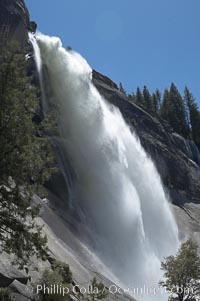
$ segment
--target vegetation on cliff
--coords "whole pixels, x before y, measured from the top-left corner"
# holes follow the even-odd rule
[[[179,250],[177,255],[168,257],[162,262],[161,267],[164,273],[165,280],[159,282],[161,286],[163,286],[170,295],[169,301],[173,301],[180,300],[178,301],[189,300],[194,301],[199,300],[200,294],[200,258],[198,254],[198,246],[195,242],[190,239],[184,243],[182,245]]]
[[[200,147],[200,113],[198,105],[188,87],[185,87],[184,93],[183,97],[178,90],[174,83],[172,83],[169,89],[165,89],[162,96],[161,92],[157,89],[151,94],[145,85],[142,91],[138,86],[135,93],[129,94],[127,95],[130,101],[133,102],[149,113],[158,117],[160,117],[168,121],[171,126],[177,133],[181,135],[187,139],[191,139],[195,142],[198,147]],[[120,82],[119,89],[121,92],[126,94],[122,84]]]
[[[99,282],[95,277],[89,284],[87,288],[81,285],[77,285],[72,279],[72,273],[68,265],[62,262],[59,262],[55,260],[52,265],[52,270],[46,269],[43,273],[38,283],[39,284],[35,284],[35,289],[33,290],[37,292],[40,301],[71,301],[75,300],[86,301],[95,301],[104,299],[108,294],[108,290],[102,282]],[[57,289],[51,289],[55,287],[55,285]]]
[[[42,233],[41,228],[36,224],[35,219],[38,213],[38,208],[31,205],[33,194],[39,191],[45,181],[49,178],[51,171],[51,163],[53,159],[50,145],[48,139],[45,135],[45,131],[42,123],[36,123],[36,113],[39,109],[39,101],[37,97],[37,92],[35,87],[31,85],[30,79],[27,75],[27,62],[25,55],[17,45],[12,43],[2,50],[0,56],[1,69],[0,70],[0,171],[0,231],[1,251],[15,254],[21,264],[27,262],[30,257],[34,254],[44,257],[46,253],[46,238]]]

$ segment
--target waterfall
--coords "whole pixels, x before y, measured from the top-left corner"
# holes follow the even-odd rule
[[[45,101],[56,111],[59,118],[59,134],[62,139],[62,147],[76,175],[76,184],[74,188],[74,200],[76,208],[81,208],[86,222],[92,234],[93,244],[96,253],[99,257],[121,281],[125,287],[133,288],[147,286],[157,287],[157,283],[163,277],[160,268],[160,262],[164,257],[176,253],[178,246],[178,230],[158,173],[153,163],[144,150],[137,136],[131,132],[118,109],[110,105],[99,93],[92,83],[92,70],[84,58],[76,52],[64,49],[59,38],[46,36],[39,34],[36,38],[41,54],[36,53],[36,60],[40,60],[48,73],[48,81],[43,85],[43,89],[51,88],[51,93]],[[145,295],[141,300],[150,300]]]

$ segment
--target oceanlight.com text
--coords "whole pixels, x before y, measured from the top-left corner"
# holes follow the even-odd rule
[[[122,288],[118,286],[113,284],[108,287],[104,286],[101,290],[97,287],[90,285],[89,286],[75,285],[71,287],[64,286],[59,284],[55,284],[51,285],[48,286],[44,284],[43,285],[37,284],[36,289],[30,288],[30,290],[35,291],[36,294],[56,295],[60,295],[65,296],[69,294],[76,294],[76,295],[80,293],[84,295],[88,295],[103,294],[106,292],[111,294],[114,295],[123,295],[125,294],[134,296],[147,295],[168,294],[166,295],[173,294],[182,293],[186,294],[190,293],[193,294],[193,290],[192,288],[184,289],[178,286],[173,289],[169,290],[165,288],[159,287],[151,287],[147,285],[146,285],[139,287],[130,287]]]

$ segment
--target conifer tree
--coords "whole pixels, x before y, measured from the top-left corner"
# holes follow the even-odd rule
[[[152,95],[152,111],[156,113],[157,115],[160,111],[161,103],[161,93],[157,88],[154,93]]]
[[[172,82],[169,93],[165,90],[161,110],[161,116],[168,121],[174,130],[181,135],[182,135],[186,138],[188,138],[189,134],[189,126],[187,123],[186,115],[186,111],[183,99],[175,85]]]
[[[155,95],[157,100],[158,106],[158,112],[160,110],[161,104],[161,100],[162,96],[161,98],[161,91],[160,93],[159,89],[156,89],[155,91]]]
[[[160,110],[160,114],[162,118],[168,120],[169,122],[169,114],[170,108],[169,93],[168,89],[165,89],[163,95],[163,97]]]
[[[1,51],[0,58],[1,67],[0,72],[0,171],[0,239],[1,251],[13,252],[17,257],[19,263],[25,263],[34,253],[38,256],[45,256],[46,252],[46,237],[42,236],[41,227],[37,226],[35,222],[35,218],[38,213],[38,208],[31,206],[33,194],[39,190],[44,182],[49,178],[50,172],[49,165],[53,160],[48,140],[45,136],[42,128],[42,124],[37,124],[33,122],[35,114],[39,107],[36,90],[31,84],[30,80],[27,76],[27,63],[25,59],[25,55],[14,43]]]
[[[152,98],[150,93],[147,87],[145,86],[144,85],[143,92],[143,96],[145,108],[148,112],[151,112],[153,107],[152,102]]]
[[[136,103],[137,105],[143,108],[145,107],[144,104],[144,99],[141,91],[139,87],[137,87],[136,92],[136,97],[135,95]]]
[[[129,101],[133,102],[134,104],[136,101],[136,96],[133,92],[130,94],[128,94],[128,97]]]
[[[159,103],[155,93],[153,93],[152,96],[152,110],[154,113],[158,113],[159,109]]]
[[[120,81],[119,86],[119,91],[126,95],[126,92],[123,87],[122,83]]]
[[[200,114],[197,103],[196,103],[195,99],[190,91],[187,87],[185,87],[184,94],[184,99],[188,110],[188,114],[191,130],[192,134],[192,138],[199,148],[200,146]]]
[[[186,111],[182,97],[179,92],[175,85],[172,82],[170,89],[170,99],[172,111],[171,114],[171,122],[170,122],[175,131],[180,134],[187,138],[189,135],[189,126],[187,123],[186,115]]]

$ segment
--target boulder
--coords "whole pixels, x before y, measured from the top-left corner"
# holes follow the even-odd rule
[[[25,271],[19,270],[16,266],[12,265],[13,258],[12,256],[5,253],[2,253],[0,257],[0,287],[8,287],[14,280],[18,280],[20,282],[24,284],[27,284],[29,278]]]
[[[19,301],[25,300],[23,301],[29,300],[33,300],[34,298],[33,291],[32,287],[23,284],[16,280],[9,285],[9,287],[14,293],[11,294],[12,298],[15,300],[21,300]],[[18,296],[21,296],[21,299],[16,299],[20,297]]]

